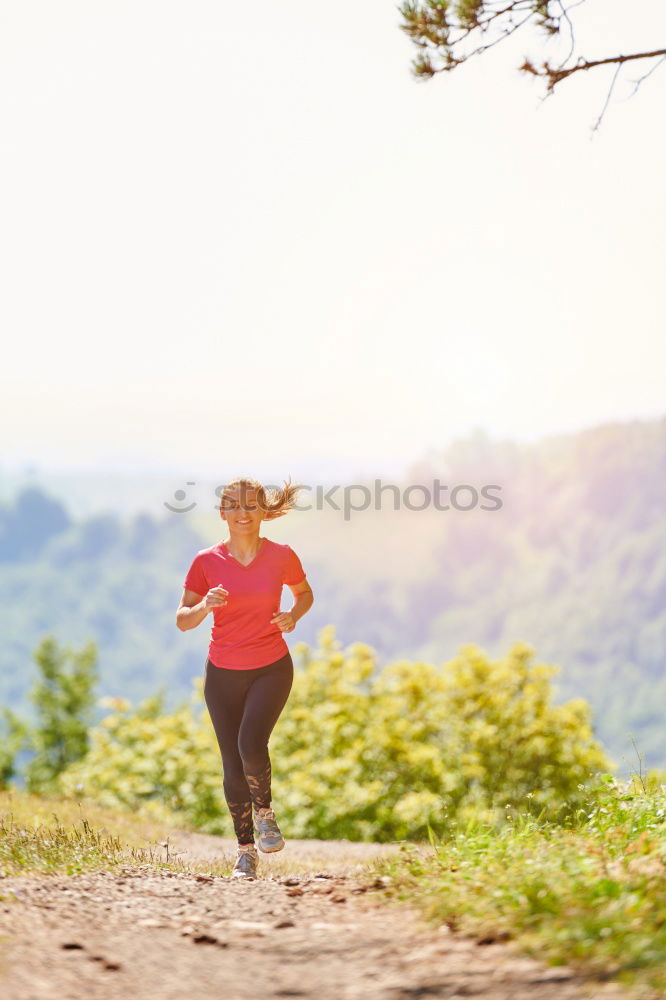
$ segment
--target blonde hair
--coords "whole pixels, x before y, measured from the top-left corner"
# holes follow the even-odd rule
[[[302,486],[291,484],[291,480],[284,482],[284,488],[272,488],[266,489],[261,482],[248,476],[240,476],[234,478],[226,483],[220,495],[220,509],[223,510],[223,502],[226,491],[237,486],[241,487],[241,496],[250,489],[256,491],[258,506],[264,511],[265,519],[270,520],[284,515],[290,510],[294,508],[298,493]]]

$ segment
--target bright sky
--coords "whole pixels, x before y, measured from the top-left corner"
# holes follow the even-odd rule
[[[539,35],[523,36],[511,51],[503,46],[449,76],[418,84],[408,70],[415,49],[400,31],[397,5],[387,0],[223,4],[216,0],[1,0],[0,5],[0,274],[0,322],[10,347],[0,377],[4,465],[183,469],[183,479],[221,468],[297,480],[317,469],[394,471],[475,427],[523,440],[612,420],[665,413],[664,244],[666,65],[626,100],[638,71],[627,73],[594,140],[589,137],[613,71],[563,83],[553,98],[540,103],[541,86],[515,71],[523,54],[544,55]],[[634,0],[635,25],[622,26],[622,0],[590,0],[578,12],[589,57],[666,45],[666,5],[659,0]]]

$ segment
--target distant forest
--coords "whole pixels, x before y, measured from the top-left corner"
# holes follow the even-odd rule
[[[448,484],[498,485],[501,510],[394,510],[390,500],[347,518],[333,508],[295,512],[265,525],[262,534],[291,544],[301,557],[315,595],[315,605],[286,640],[292,648],[300,639],[314,646],[319,628],[331,623],[343,645],[359,640],[375,647],[379,667],[400,658],[441,663],[453,658],[462,643],[472,642],[499,658],[516,639],[530,643],[539,661],[559,664],[558,700],[581,695],[593,705],[596,731],[620,767],[636,763],[631,736],[650,767],[666,768],[666,419],[610,424],[525,445],[491,439],[481,430],[414,464],[397,485],[431,484],[435,477]],[[99,645],[100,694],[119,694],[136,701],[162,687],[171,706],[189,694],[192,678],[203,673],[210,622],[186,634],[175,629],[175,614],[185,574],[196,551],[227,536],[219,516],[142,513],[122,517],[107,513],[75,520],[62,500],[35,484],[21,488],[0,509],[0,702],[29,714],[26,696],[36,674],[31,652],[46,633],[77,647],[90,637]],[[290,607],[291,596],[286,589],[282,607]]]

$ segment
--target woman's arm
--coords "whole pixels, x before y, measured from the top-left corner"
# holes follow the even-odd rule
[[[314,600],[314,596],[307,578],[300,583],[289,588],[296,599],[290,611],[295,624],[312,606]]]
[[[291,632],[295,627],[296,622],[307,612],[312,605],[314,598],[313,593],[307,580],[303,580],[299,584],[293,585],[288,585],[296,599],[295,603],[289,611],[276,613],[271,620],[271,624],[277,624],[281,631],[286,632]]]
[[[190,630],[198,626],[214,607],[225,605],[228,592],[220,585],[209,590],[204,598],[196,592],[184,589],[176,616],[176,625],[182,631]]]

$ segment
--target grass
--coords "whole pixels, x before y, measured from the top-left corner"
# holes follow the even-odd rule
[[[170,834],[164,826],[142,816],[115,813],[95,805],[33,796],[18,790],[0,792],[0,878],[21,874],[74,874],[132,864],[162,863],[159,846]]]
[[[389,877],[387,896],[417,904],[430,919],[487,940],[512,940],[521,951],[554,964],[565,964],[590,978],[612,979],[643,996],[663,996],[666,989],[666,786],[648,785],[635,779],[624,785],[608,779],[597,790],[593,804],[568,828],[557,827],[527,815],[509,818],[499,830],[472,823],[427,850],[405,845],[399,858],[380,861],[375,866],[376,875]]]
[[[0,878],[24,874],[58,875],[112,869],[132,865],[141,865],[194,874],[229,875],[235,859],[234,841],[228,840],[219,850],[216,843],[187,825],[182,816],[174,815],[172,821],[155,820],[149,813],[109,810],[93,802],[33,796],[20,790],[0,791]],[[304,875],[324,871],[362,876],[370,872],[371,865],[361,844],[330,844],[313,842],[299,845],[277,855],[260,855],[259,875],[279,877],[292,874]],[[201,857],[193,856],[196,846],[185,858],[173,846],[182,841],[184,833],[200,838],[206,849]],[[386,845],[377,846],[377,853],[386,852]]]

